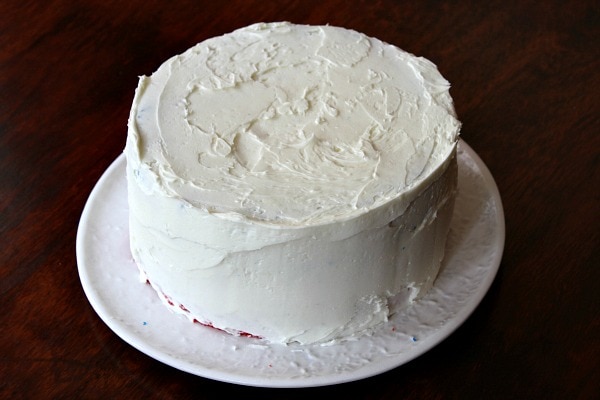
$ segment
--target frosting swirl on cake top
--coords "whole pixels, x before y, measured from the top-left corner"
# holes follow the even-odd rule
[[[407,196],[418,186],[430,182],[455,148],[460,125],[455,116],[448,83],[430,61],[360,33],[330,26],[308,26],[285,23],[260,23],[201,43],[165,63],[150,77],[141,77],[130,116],[130,133],[126,150],[139,184],[146,193],[158,191],[224,218],[288,226],[316,225],[357,217],[392,200]]]

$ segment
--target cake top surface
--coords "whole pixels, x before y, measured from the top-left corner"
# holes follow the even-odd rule
[[[288,23],[260,23],[205,41],[166,61],[151,77],[141,77],[130,116],[126,153],[140,185],[147,192],[158,191],[224,218],[287,226],[323,224],[360,215],[413,191],[432,177],[454,151],[460,126],[455,116],[448,83],[431,62],[361,33],[337,27],[296,25]]]

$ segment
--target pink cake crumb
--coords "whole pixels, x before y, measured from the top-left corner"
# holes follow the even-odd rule
[[[215,327],[212,323],[208,322],[200,322],[197,318],[192,318],[193,323],[197,323],[203,326],[214,329],[228,334],[232,334],[231,333],[220,328]],[[241,331],[237,331],[236,333],[238,336],[251,338],[256,339],[262,339],[262,337],[247,332]],[[169,296],[161,292],[160,293],[162,296],[168,304],[168,305],[172,307],[176,307],[175,303],[170,296]],[[182,304],[178,302],[178,307],[183,311],[189,314],[191,312]],[[157,290],[152,284],[149,279],[145,279],[145,283],[149,285],[154,289]]]

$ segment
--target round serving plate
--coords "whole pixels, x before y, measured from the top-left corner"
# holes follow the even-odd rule
[[[490,172],[474,151],[462,139],[458,145],[459,187],[443,265],[432,289],[421,299],[406,309],[393,315],[369,334],[354,340],[328,345],[292,345],[270,344],[257,339],[233,336],[211,328],[191,323],[186,317],[168,311],[150,286],[140,282],[138,270],[129,252],[127,192],[124,155],[119,156],[101,177],[91,193],[83,211],[78,230],[76,248],[79,274],[87,298],[101,319],[121,338],[142,352],[168,365],[198,376],[238,384],[266,387],[308,387],[341,383],[365,378],[393,369],[423,354],[446,338],[469,317],[489,289],[499,267],[505,240],[504,214],[498,190]]]

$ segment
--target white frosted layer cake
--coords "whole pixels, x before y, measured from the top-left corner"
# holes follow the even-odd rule
[[[316,343],[352,338],[386,320],[395,307],[407,306],[430,288],[440,269],[456,191],[456,147],[460,125],[456,118],[447,82],[431,62],[354,31],[328,26],[311,26],[277,23],[257,24],[203,42],[166,61],[152,76],[140,78],[130,115],[126,148],[131,250],[143,276],[171,308],[199,322],[235,334],[251,335],[272,342]]]

